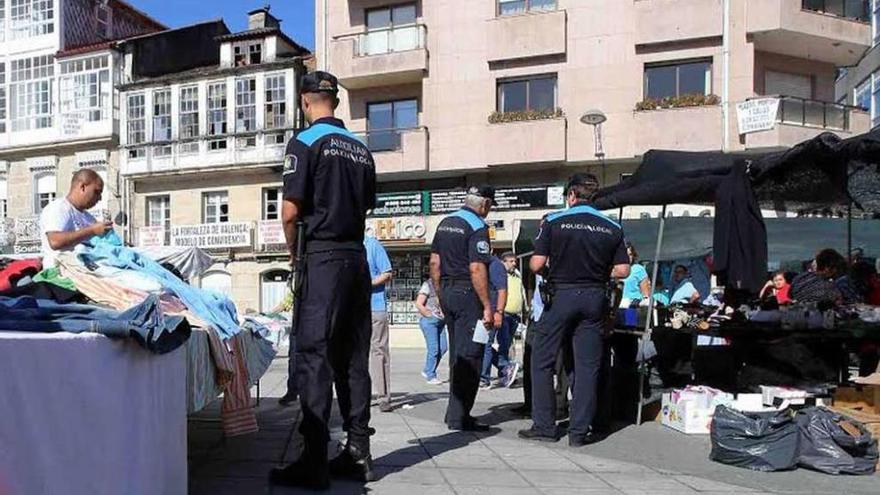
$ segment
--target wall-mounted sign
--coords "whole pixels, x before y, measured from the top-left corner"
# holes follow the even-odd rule
[[[272,245],[282,245],[286,244],[286,241],[281,221],[276,220],[265,220],[259,222],[257,232],[257,244],[261,246]]]
[[[760,99],[754,99],[738,103],[736,107],[739,133],[742,134],[769,130],[774,128],[778,111],[780,99],[776,98],[762,98]]]
[[[427,230],[425,218],[421,216],[412,216],[408,217],[401,217],[374,219],[367,219],[366,228],[366,234],[374,237],[382,241],[401,241],[424,242],[427,234]]]
[[[165,226],[147,226],[145,227],[141,227],[138,232],[138,245],[142,247],[152,247],[163,246],[165,243]]]
[[[508,187],[496,189],[495,199],[498,205],[492,208],[496,211],[532,209],[563,206],[563,186],[539,186]],[[439,191],[430,193],[430,213],[447,213],[457,210],[463,205],[466,194],[465,190],[456,190],[452,191]]]
[[[245,247],[251,246],[251,233],[253,226],[250,222],[241,222],[239,223],[219,223],[172,227],[172,245],[176,247],[224,248]]]
[[[376,207],[372,211],[370,216],[379,217],[387,217],[413,215],[421,215],[425,213],[424,202],[424,193],[420,192],[408,192],[406,193],[378,194]]]

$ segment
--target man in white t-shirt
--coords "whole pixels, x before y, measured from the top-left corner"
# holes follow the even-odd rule
[[[87,210],[94,207],[101,200],[104,184],[100,176],[91,169],[83,168],[73,175],[69,192],[66,197],[55,200],[45,207],[40,215],[41,247],[44,267],[49,268],[55,266],[55,258],[59,252],[72,250],[81,243],[95,236],[100,236],[112,229],[112,224],[109,220],[97,221]]]

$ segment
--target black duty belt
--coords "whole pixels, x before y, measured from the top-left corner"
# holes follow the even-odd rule
[[[471,286],[472,282],[470,278],[464,279],[466,278],[441,278],[441,285],[454,286]]]
[[[574,289],[604,289],[606,286],[606,284],[594,283],[558,283],[550,282],[550,286],[551,284],[555,290]]]
[[[364,249],[363,243],[354,241],[342,241],[320,240],[308,240],[306,243],[306,253],[315,253],[340,250],[353,251],[363,251]]]

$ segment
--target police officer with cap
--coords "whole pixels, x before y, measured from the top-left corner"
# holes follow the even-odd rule
[[[494,321],[490,300],[488,266],[492,259],[488,228],[484,220],[494,203],[495,191],[491,186],[470,187],[466,194],[464,206],[441,221],[435,234],[430,261],[431,278],[438,293],[449,335],[450,393],[445,422],[450,430],[465,431],[486,431],[489,427],[480,423],[470,415],[478,391],[484,346],[473,341],[475,325],[481,320],[487,329],[491,329]]]
[[[529,265],[533,272],[544,274],[552,293],[552,299],[535,327],[531,366],[532,386],[532,428],[518,432],[521,439],[554,442],[559,438],[555,421],[555,396],[553,384],[553,375],[558,353],[565,340],[571,341],[574,357],[574,376],[570,408],[569,445],[577,447],[597,441],[590,427],[595,416],[597,379],[603,353],[602,330],[608,311],[607,287],[611,277],[622,279],[628,276],[630,268],[622,227],[589,205],[599,182],[593,174],[575,174],[569,180],[566,190],[567,209],[548,215],[543,222],[534,244],[535,249]]]
[[[297,304],[295,370],[302,412],[299,430],[304,439],[303,453],[295,463],[272,471],[270,480],[276,484],[322,490],[329,488],[330,476],[365,482],[374,480],[369,439],[371,384],[368,366],[371,331],[371,283],[363,243],[366,213],[376,205],[376,175],[373,157],[367,147],[333,115],[339,102],[337,78],[326,72],[315,72],[302,77],[300,95],[301,107],[310,126],[288,143],[284,162],[282,220],[287,244],[294,259],[298,221],[305,222],[305,255],[303,283]],[[342,454],[328,463],[329,419],[333,394],[333,380],[348,439]]]

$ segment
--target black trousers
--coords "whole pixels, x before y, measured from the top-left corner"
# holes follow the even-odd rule
[[[544,310],[540,323],[535,330],[531,364],[533,396],[532,417],[535,429],[546,435],[556,435],[555,411],[556,405],[553,377],[559,353],[565,341],[571,342],[574,365],[569,435],[574,437],[586,435],[590,430],[596,411],[596,397],[597,383],[603,352],[602,328],[607,311],[608,302],[604,288],[572,288],[568,289],[557,289],[552,305]]]
[[[470,282],[444,281],[441,285],[441,303],[449,336],[450,392],[445,421],[450,427],[459,428],[471,420],[471,413],[479,387],[480,375],[485,345],[472,342],[476,322],[482,319],[482,306]]]
[[[573,372],[573,353],[570,342],[564,342],[558,355],[555,369],[556,379],[555,393],[556,397],[557,416],[567,416],[569,407],[568,400],[568,394]],[[539,323],[532,321],[526,335],[523,354],[523,385],[524,407],[531,412],[532,406],[532,387],[531,372],[532,352],[535,330]]]
[[[330,416],[334,382],[340,411],[351,442],[363,449],[369,449],[369,432],[371,384],[368,365],[371,331],[371,315],[370,304],[371,284],[365,253],[357,250],[341,250],[307,254],[299,320],[296,325],[295,360],[297,382],[303,415],[299,430],[305,441],[304,457],[317,464],[327,463],[328,423]]]

